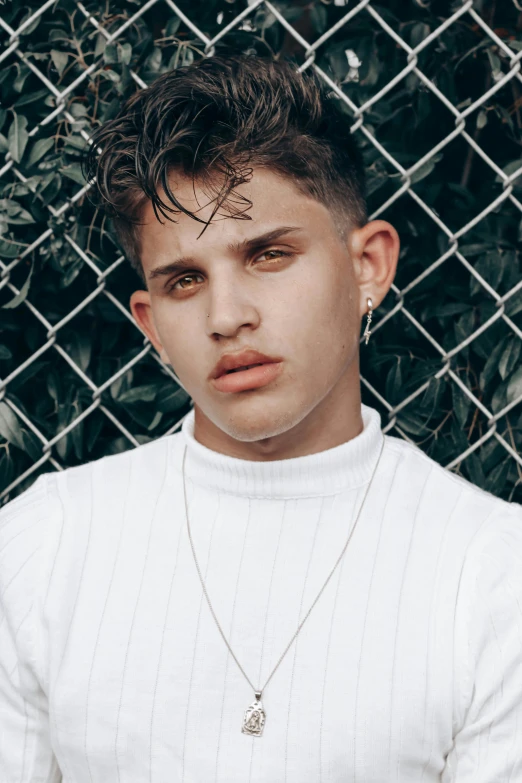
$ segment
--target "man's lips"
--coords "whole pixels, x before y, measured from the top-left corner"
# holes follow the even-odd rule
[[[281,357],[274,357],[266,355],[254,349],[244,349],[240,352],[224,354],[218,362],[211,374],[209,379],[216,379],[225,374],[231,370],[243,369],[252,365],[265,364],[269,364],[281,361]]]
[[[212,380],[212,384],[218,391],[226,393],[233,393],[242,392],[266,386],[278,377],[283,369],[283,361],[277,362],[267,362],[251,368],[252,369],[240,369],[236,372],[226,372],[217,378]]]

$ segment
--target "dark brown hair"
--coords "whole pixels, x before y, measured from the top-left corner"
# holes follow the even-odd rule
[[[332,213],[339,236],[345,239],[348,231],[367,222],[364,169],[361,155],[349,130],[348,120],[312,69],[299,74],[295,62],[242,54],[212,56],[164,74],[148,87],[135,93],[123,106],[117,116],[96,129],[83,165],[87,178],[96,178],[95,199],[112,219],[119,243],[133,267],[145,283],[140,257],[139,221],[144,203],[151,201],[156,217],[175,221],[172,215],[182,212],[207,226],[218,209],[225,208],[232,217],[251,220],[244,213],[253,203],[233,190],[249,180],[254,167],[264,167],[291,180],[298,191],[324,204]],[[189,211],[177,200],[169,182],[169,174],[174,171],[198,179],[204,189],[209,188],[215,195],[215,208],[208,223]],[[164,202],[157,193],[160,185],[167,196]],[[233,198],[243,204],[243,210],[233,206]]]

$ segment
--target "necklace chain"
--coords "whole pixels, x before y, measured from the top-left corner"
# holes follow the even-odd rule
[[[329,582],[340,562],[348,546],[365,502],[383,451],[385,440],[383,436],[380,452],[374,467],[355,520],[342,551],[317,596],[285,649],[263,687],[258,689],[254,686],[238,660],[225,636],[211,603],[196,555],[190,528],[185,483],[185,461],[187,446],[185,445],[182,464],[183,483],[187,528],[192,551],[196,567],[207,603],[220,633],[226,645],[239,668],[250,685],[255,692],[261,694],[265,689],[281,663]]]

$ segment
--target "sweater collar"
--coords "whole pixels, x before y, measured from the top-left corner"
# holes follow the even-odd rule
[[[283,460],[255,461],[236,458],[217,452],[198,442],[194,436],[195,413],[193,408],[186,416],[181,427],[183,438],[182,446],[187,446],[185,465],[185,474],[193,483],[212,490],[253,498],[280,499],[332,495],[344,490],[364,485],[369,479],[379,455],[384,435],[381,429],[381,417],[377,409],[361,404],[363,430],[359,435],[340,445],[317,453]]]

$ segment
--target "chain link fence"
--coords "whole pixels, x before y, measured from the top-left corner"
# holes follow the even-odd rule
[[[169,0],[112,3],[44,2],[37,8],[19,8],[7,0],[0,7],[3,83],[17,98],[2,107],[0,233],[0,288],[2,292],[0,364],[0,500],[6,501],[25,489],[41,473],[130,448],[178,430],[192,403],[172,368],[164,364],[134,322],[128,306],[128,294],[137,280],[111,239],[110,227],[90,206],[76,155],[89,140],[93,124],[113,115],[124,94],[146,87],[160,72],[212,55],[226,44],[230,49],[266,53],[268,48],[297,57],[300,70],[314,69],[343,105],[347,133],[356,134],[368,161],[371,217],[389,220],[398,228],[403,247],[397,277],[382,307],[374,314],[372,342],[361,349],[362,399],[382,412],[384,432],[416,442],[445,466],[508,499],[522,502],[522,374],[519,359],[522,342],[522,279],[517,245],[522,216],[518,179],[522,173],[522,156],[507,152],[497,129],[516,120],[515,137],[521,129],[518,108],[522,44],[472,0],[454,3],[439,14],[419,0],[411,3],[412,18],[401,25],[376,2],[276,3],[265,1],[179,4]],[[422,154],[392,143],[379,133],[379,106],[387,106],[383,123],[412,122],[402,113],[413,93],[426,104],[440,138],[417,132],[418,144],[431,144]],[[470,97],[454,96],[432,61],[449,56],[445,42],[457,27],[477,43],[460,54],[470,81],[479,62],[480,94]],[[451,166],[462,163],[459,181],[439,205],[444,176],[433,179],[447,151]],[[480,133],[496,112],[498,118],[486,145],[480,144]],[[473,200],[472,176],[490,184]],[[511,19],[517,20],[521,9],[515,2]]]

